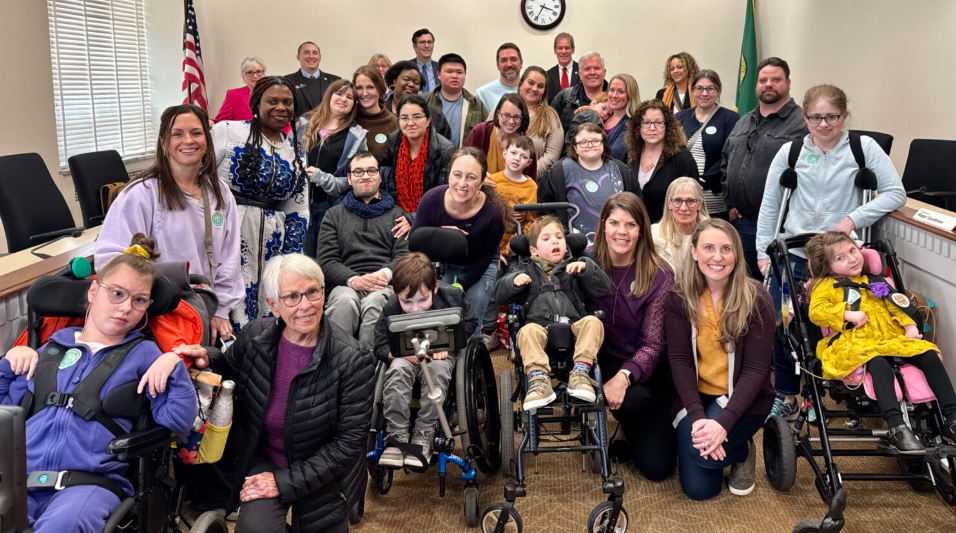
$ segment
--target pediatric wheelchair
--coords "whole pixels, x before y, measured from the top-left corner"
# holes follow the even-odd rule
[[[105,451],[129,465],[126,474],[133,487],[133,496],[121,499],[120,505],[107,520],[103,532],[163,533],[180,530],[180,525],[187,527],[191,533],[226,533],[228,529],[222,514],[212,511],[201,514],[191,525],[180,513],[183,490],[170,475],[173,453],[171,445],[177,436],[152,420],[149,407],[143,395],[136,393],[138,382],[129,382],[110,391],[103,402],[103,412],[109,417],[134,420],[131,431],[112,440]],[[27,293],[29,322],[27,331],[28,345],[36,350],[50,332],[48,327],[52,321],[62,327],[65,323],[76,324],[85,318],[87,309],[86,294],[91,282],[89,263],[84,259],[77,259],[57,274],[39,278]],[[4,516],[0,532],[32,533],[26,518],[25,424],[26,417],[22,409],[8,406],[5,411],[16,426],[13,433],[16,438],[0,440],[0,456],[13,458],[13,465],[20,464],[13,476],[0,471],[0,496],[13,484],[16,494],[11,506],[14,511],[9,527],[5,506],[0,504],[0,512]],[[185,273],[185,263],[160,265],[151,292],[152,303],[147,311],[147,316],[154,317],[172,312],[181,304],[182,285],[176,274],[166,278],[162,273],[179,268]]]
[[[588,532],[623,533],[627,530],[628,516],[623,506],[624,481],[612,476],[608,456],[607,405],[603,392],[603,383],[599,365],[592,365],[596,397],[594,402],[581,401],[568,394],[567,381],[573,366],[574,341],[570,324],[556,323],[549,325],[546,351],[551,369],[550,377],[558,381],[555,401],[545,407],[526,412],[521,409],[529,384],[520,352],[517,347],[517,332],[525,323],[524,309],[513,304],[507,317],[510,339],[510,357],[514,364],[514,372],[505,369],[500,375],[501,437],[501,461],[505,475],[515,481],[506,483],[504,489],[505,501],[492,504],[483,511],[481,526],[484,533],[511,531],[519,533],[523,530],[522,518],[515,507],[515,499],[526,496],[524,456],[545,453],[583,453],[582,459],[590,465],[591,470],[602,477],[602,492],[609,497],[591,511],[587,524]],[[579,208],[571,203],[517,204],[514,211],[551,211],[566,209],[574,211],[568,225],[579,215]],[[529,242],[518,224],[518,235],[511,239],[512,262],[530,262]],[[573,257],[581,256],[589,242],[583,234],[567,234],[567,248]],[[514,449],[514,437],[517,430],[523,433],[519,447]],[[509,409],[518,401],[518,410]]]
[[[434,458],[422,468],[403,467],[422,474],[436,464],[439,478],[439,497],[445,496],[449,463],[458,467],[465,485],[463,493],[465,522],[470,528],[478,525],[478,499],[479,483],[494,473],[500,465],[499,446],[500,431],[498,398],[492,361],[485,345],[475,337],[466,338],[461,325],[462,309],[443,309],[389,317],[387,324],[391,337],[392,353],[397,356],[416,355],[430,392],[427,398],[413,398],[412,424],[420,402],[439,402],[439,427],[432,445]],[[371,481],[380,495],[385,496],[391,489],[396,468],[388,468],[378,463],[386,446],[383,394],[387,364],[380,362],[376,370],[376,383],[371,427],[367,443],[367,466]],[[419,228],[410,238],[410,250],[423,252],[438,265],[440,279],[442,263],[460,263],[467,252],[467,240],[460,231],[443,228]],[[446,397],[442,397],[431,382],[425,354],[439,351],[457,351],[459,355]],[[351,510],[350,521],[354,524],[360,521],[364,512],[364,498]],[[460,440],[460,448],[456,446],[455,436]]]
[[[769,418],[764,427],[763,439],[764,461],[768,479],[775,490],[788,491],[795,482],[798,455],[806,459],[814,473],[816,489],[830,509],[824,518],[803,520],[792,529],[794,533],[834,533],[840,531],[845,523],[846,492],[843,481],[907,481],[918,491],[936,491],[947,504],[956,505],[956,447],[940,437],[944,419],[934,396],[917,391],[929,391],[922,373],[899,357],[891,362],[895,372],[903,418],[926,449],[923,456],[905,455],[887,445],[889,430],[882,425],[880,430],[867,427],[863,420],[882,419],[874,398],[869,396],[863,385],[852,387],[839,380],[822,379],[822,364],[816,356],[816,346],[824,334],[809,319],[809,285],[795,278],[790,258],[791,250],[804,247],[813,235],[804,234],[777,240],[768,248],[773,274],[790,293],[792,317],[784,316],[777,335],[804,375],[803,400],[797,419],[792,426],[780,416]],[[864,248],[865,273],[885,277],[900,293],[905,291],[896,255],[889,241],[881,240]],[[897,458],[901,474],[863,473],[843,473],[834,458],[860,456]],[[833,402],[844,404],[843,408],[832,408],[824,402],[824,394],[829,394]],[[832,447],[836,441],[856,444],[852,447]],[[920,331],[925,330],[918,313],[914,318]],[[845,420],[841,428],[831,424],[834,418]],[[811,425],[815,425],[817,437],[811,434]],[[816,457],[823,457],[822,467],[817,461]]]

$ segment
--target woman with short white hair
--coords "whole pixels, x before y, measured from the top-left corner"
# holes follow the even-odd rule
[[[227,90],[220,110],[214,119],[214,123],[228,120],[242,121],[253,119],[253,114],[249,104],[251,92],[257,81],[266,75],[266,66],[260,58],[253,56],[249,56],[242,61],[240,67],[240,75],[244,83],[242,87]]]
[[[234,344],[212,366],[235,384],[236,411],[225,459],[235,466],[230,507],[242,502],[236,532],[285,532],[289,506],[300,533],[347,532],[349,508],[358,502],[365,489],[364,447],[369,425],[374,383],[373,362],[351,336],[323,318],[325,292],[323,271],[315,261],[299,253],[274,256],[265,266],[260,287],[273,316],[251,322],[240,331]]]
[[[687,177],[682,177],[672,182],[669,186],[666,193],[665,208],[661,221],[652,225],[651,231],[658,254],[669,264],[676,274],[683,264],[683,256],[689,248],[691,236],[699,223],[710,218],[704,199],[704,192],[697,180]]]

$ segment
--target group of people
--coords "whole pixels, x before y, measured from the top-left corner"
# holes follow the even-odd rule
[[[553,40],[558,66],[524,68],[519,47],[506,42],[495,53],[500,77],[471,94],[465,88],[466,62],[453,52],[432,60],[436,38],[426,29],[412,35],[416,59],[393,63],[379,53],[346,80],[319,70],[321,51],[310,41],[298,47],[301,70],[286,77],[266,76],[263,60],[248,57],[240,67],[246,86],[229,92],[215,121],[194,105],[172,106],[162,114],[155,164],[128,184],[107,213],[93,256],[98,275],[88,294],[90,310],[85,326],[57,333],[53,341],[80,354],[69,364],[59,363],[60,383],[67,390],[96,365],[96,356],[139,337],[156,261],[183,261],[210,280],[220,301],[210,325],[214,337],[233,342],[220,359],[208,361],[201,346],[182,346],[165,355],[148,341],[121,368],[149,389],[155,419],[177,433],[188,429],[196,413],[184,395],[193,394],[181,358],[212,368],[235,382],[238,407],[222,470],[230,472],[230,506],[243,502],[236,531],[283,531],[289,506],[300,531],[346,531],[348,509],[364,486],[364,447],[370,420],[374,358],[388,364],[384,395],[388,442],[382,465],[422,467],[429,459],[438,411],[427,401],[411,428],[408,403],[418,366],[392,354],[384,325],[387,316],[448,307],[463,307],[467,331],[492,345],[499,305],[520,301],[529,290],[540,291],[517,338],[529,384],[522,408],[537,409],[555,400],[544,345],[555,316],[571,322],[576,345],[568,393],[588,402],[596,397],[590,369],[600,365],[607,402],[620,427],[611,452],[654,482],[677,472],[685,494],[699,501],[721,492],[724,467],[730,467],[730,492],[744,496],[754,489],[755,434],[768,415],[795,416],[800,383],[791,358],[773,338],[781,290],[758,283],[770,264],[765,250],[777,234],[820,233],[805,254],[817,276],[809,317],[841,337],[819,350],[827,377],[842,378],[865,362],[874,371],[877,399],[900,451],[919,447],[891,396],[893,375],[881,356],[907,356],[931,378],[952,439],[956,423],[956,397],[932,345],[900,314],[862,287],[864,308],[848,312],[830,278],[860,280],[859,248],[850,235],[905,203],[899,174],[874,140],[845,130],[850,115],[845,92],[829,84],[812,87],[800,107],[790,96],[790,66],[777,57],[756,65],[758,108],[742,116],[720,106],[721,78],[684,52],[668,57],[658,97],[641,102],[635,78],[621,73],[608,82],[601,54],[590,52],[573,61],[574,39],[564,32]],[[37,531],[64,531],[62,517],[79,515],[99,526],[119,503],[117,492],[86,484],[54,493],[31,493],[30,510]],[[31,470],[103,469],[129,494],[116,460],[96,451],[87,467],[51,450],[52,408],[27,422]],[[424,227],[455,228],[466,237],[469,252],[461,264],[447,265],[440,281],[428,257],[408,250],[408,235]],[[38,352],[17,347],[0,362],[0,402],[17,404],[32,385]],[[878,181],[878,196],[865,205],[854,184],[857,144]],[[70,420],[71,430],[89,441],[69,449],[103,450],[109,435],[96,420]],[[573,222],[568,212],[515,213],[514,204],[569,201],[581,209]],[[457,355],[443,352],[430,360],[436,387],[447,389]],[[779,176],[790,167],[800,178],[782,222]],[[528,238],[532,261],[515,261],[508,244],[519,225]],[[567,234],[586,235],[587,247],[579,258],[568,255]],[[569,290],[541,291],[543,285],[568,286]],[[794,269],[807,272],[807,261],[797,258]]]

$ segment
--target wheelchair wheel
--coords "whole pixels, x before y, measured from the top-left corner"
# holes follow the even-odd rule
[[[793,528],[792,533],[817,533],[822,525],[823,519],[808,519],[800,522]]]
[[[918,474],[925,471],[924,461],[920,459],[909,459],[899,458],[899,466],[901,473],[905,475]],[[933,483],[927,480],[909,480],[908,482],[915,492],[932,492],[936,489]]]
[[[482,481],[495,472],[500,464],[499,446],[500,442],[500,419],[496,378],[491,360],[487,350],[482,341],[472,338],[468,343],[463,356],[456,365],[456,405],[463,452],[468,457],[473,446],[480,455],[475,461],[477,481]]]
[[[936,489],[942,500],[951,506],[956,506],[956,461],[953,457],[943,458],[944,459],[931,458],[929,464],[936,483]]]
[[[494,532],[499,518],[504,509],[505,503],[493,503],[483,513],[481,518],[480,525],[482,533],[490,533]],[[523,529],[522,520],[517,510],[512,507],[508,513],[509,515],[508,520],[505,522],[504,533],[522,533]]]
[[[507,479],[513,478],[512,463],[515,460],[514,431],[514,404],[511,400],[512,392],[512,378],[511,371],[506,369],[500,375],[500,395],[499,406],[501,422],[500,431],[500,461],[503,473]]]
[[[351,507],[349,515],[349,522],[351,525],[355,525],[361,522],[364,516],[365,508],[365,498],[364,493],[358,502],[357,502]]]
[[[776,416],[767,420],[764,426],[763,439],[763,450],[765,467],[768,479],[775,490],[783,492],[789,491],[795,481],[797,464],[793,430],[787,421],[781,417]]]
[[[616,524],[613,530],[608,528],[608,524],[613,506],[613,502],[605,501],[598,504],[591,512],[588,518],[587,529],[588,533],[626,533],[628,525],[628,516],[626,510],[622,507]]]
[[[470,527],[474,527],[478,525],[478,488],[474,485],[470,485],[465,487],[463,494],[464,504],[464,514],[466,526]]]
[[[207,511],[200,515],[194,523],[189,531],[191,533],[228,533],[228,527],[225,519],[218,511]]]

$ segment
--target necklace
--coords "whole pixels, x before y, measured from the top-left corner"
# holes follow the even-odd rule
[[[620,282],[615,285],[614,300],[612,311],[612,325],[616,324],[616,315],[617,303],[619,295],[620,290],[619,289],[628,278],[628,274],[633,266],[635,262],[631,262],[628,266],[624,273]]]

